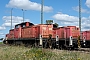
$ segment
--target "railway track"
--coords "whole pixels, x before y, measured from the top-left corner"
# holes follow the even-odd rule
[[[46,49],[55,50],[55,49],[59,51],[59,50],[63,50],[72,51],[85,52],[89,52],[90,54],[90,48],[76,48],[72,50],[73,49],[57,49],[59,48],[52,49],[48,48],[44,48],[42,49]],[[2,46],[8,46],[5,44],[0,44],[0,48]],[[35,47],[37,48],[41,48],[43,47]],[[30,48],[28,45],[27,48]]]
[[[78,48],[77,52],[78,51],[90,52],[90,48]]]

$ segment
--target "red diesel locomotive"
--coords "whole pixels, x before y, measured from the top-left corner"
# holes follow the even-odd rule
[[[4,43],[9,44],[23,44],[33,46],[38,46],[36,47],[42,46],[46,48],[67,48],[65,47],[72,48],[77,48],[78,46],[78,38],[80,35],[80,29],[79,28],[75,26],[71,26],[59,27],[55,27],[55,25],[53,24],[41,24],[35,25],[32,23],[28,22],[25,22],[15,25],[15,28],[10,30],[9,31],[8,35],[7,33],[5,39],[4,38]],[[84,32],[83,31],[83,36],[86,36]]]

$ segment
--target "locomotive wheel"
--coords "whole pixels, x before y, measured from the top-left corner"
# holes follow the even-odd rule
[[[49,43],[45,42],[45,48],[48,48],[48,44]]]
[[[4,40],[3,43],[6,44],[6,40]]]

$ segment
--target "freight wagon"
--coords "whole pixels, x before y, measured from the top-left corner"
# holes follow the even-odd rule
[[[79,35],[80,37],[80,29],[78,27],[74,26],[70,26],[60,27],[56,28],[54,24],[42,24],[34,25],[33,23],[27,22],[23,22],[25,23],[22,23],[15,25],[15,28],[10,30],[9,29],[9,34],[6,34],[6,39],[5,37],[4,43],[11,44],[23,44],[33,46],[38,46],[36,47],[41,46],[42,46],[46,48],[68,48],[66,47],[71,48],[77,48],[78,47],[77,40]]]

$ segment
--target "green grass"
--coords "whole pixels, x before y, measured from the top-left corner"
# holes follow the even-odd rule
[[[0,42],[0,44],[3,44],[3,42]]]
[[[37,48],[28,48],[21,46],[0,46],[0,54],[1,52],[0,56],[0,60],[90,60],[90,53],[80,52],[73,51],[59,50],[43,49]]]

